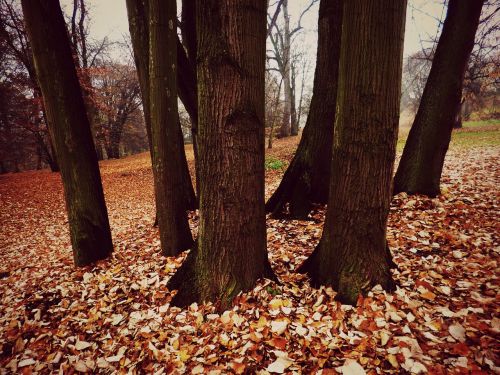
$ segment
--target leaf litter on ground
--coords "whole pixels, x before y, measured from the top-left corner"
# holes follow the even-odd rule
[[[193,304],[184,310],[169,306],[173,294],[165,286],[185,257],[167,258],[160,256],[157,229],[152,227],[154,208],[151,171],[147,154],[101,163],[101,170],[115,247],[114,256],[91,267],[77,268],[73,265],[60,176],[44,171],[19,173],[0,176],[0,297],[0,373],[194,373],[261,373],[373,374],[382,373],[465,373],[484,374],[500,372],[499,343],[500,324],[498,299],[499,209],[499,153],[496,147],[452,148],[447,157],[443,179],[443,194],[434,199],[400,194],[392,201],[387,236],[398,269],[393,273],[399,288],[391,295],[377,286],[354,307],[342,305],[334,299],[335,291],[329,288],[312,289],[304,276],[294,272],[320,239],[325,207],[316,207],[307,221],[267,219],[269,257],[281,283],[263,280],[252,290],[237,297],[231,310],[221,313],[211,304]],[[299,140],[295,138],[276,141],[270,155],[288,164]],[[278,186],[283,170],[266,171],[266,196]],[[197,213],[190,213],[190,222],[195,235],[197,227]],[[192,172],[192,153],[188,152]]]

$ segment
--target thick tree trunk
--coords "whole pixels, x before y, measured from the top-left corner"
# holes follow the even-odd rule
[[[440,180],[446,153],[448,148],[455,119],[462,95],[463,80],[467,62],[473,47],[475,34],[478,26],[483,0],[468,1],[456,0],[450,0],[443,30],[436,49],[431,69],[413,125],[410,131],[394,181],[393,193],[406,192],[410,194],[423,194],[433,197],[440,194]]]
[[[221,308],[227,307],[240,291],[252,288],[260,277],[274,277],[267,257],[264,203],[264,87],[266,20],[266,0],[197,0],[196,5],[196,16],[198,35],[199,124],[200,222],[197,248],[190,253],[185,262],[169,282],[169,287],[178,291],[171,304],[184,306],[196,301],[217,301]]]
[[[151,158],[153,161],[153,147],[151,141],[150,93],[149,80],[149,29],[148,22],[149,0],[126,0],[129,23],[129,27],[134,53],[134,57],[139,79],[145,121]],[[183,165],[180,170],[180,179],[184,185],[181,189],[185,198],[185,208],[188,210],[193,210],[197,208],[198,204],[187,165],[183,143],[181,143],[182,149],[181,161]],[[179,70],[179,81],[184,82],[180,77],[185,77],[185,64],[179,60],[177,66]],[[186,91],[180,83],[179,91],[179,95]],[[193,107],[185,104],[187,109]],[[179,133],[182,133],[179,122]],[[193,89],[196,90],[196,84]],[[190,103],[196,102],[192,100]]]
[[[390,188],[394,161],[398,127],[406,1],[398,0],[349,0],[344,3],[337,106],[338,110],[335,124],[330,192],[327,214],[321,241],[313,253],[300,268],[299,272],[306,272],[311,278],[312,286],[332,285],[337,292],[340,301],[354,305],[360,293],[366,292],[378,283],[387,291],[395,287],[390,272],[391,260],[386,241],[386,226],[391,196]]]
[[[61,172],[65,195],[75,264],[79,266],[86,265],[110,255],[113,247],[107,213],[96,156],[84,103],[73,60],[69,41],[64,20],[58,1],[36,0],[23,0],[22,5],[27,29],[33,51],[37,75],[41,87],[50,128],[54,141]]]
[[[151,138],[153,149],[153,157],[152,164],[154,172],[155,192],[162,253],[168,256],[176,255],[192,246],[193,242],[187,218],[185,202],[178,198],[185,195],[181,168],[183,167],[182,161],[183,145],[180,141],[179,136],[177,97],[177,76],[176,65],[177,61],[176,8],[175,0],[150,0],[149,7],[149,82],[150,94]]]
[[[271,212],[275,217],[281,215],[289,202],[289,210],[291,218],[306,219],[311,209],[311,203],[327,203],[330,177],[330,165],[335,115],[342,20],[342,0],[321,0],[320,5],[318,27],[318,39],[317,60],[311,104],[308,116],[297,151],[278,188],[267,202],[266,211]]]

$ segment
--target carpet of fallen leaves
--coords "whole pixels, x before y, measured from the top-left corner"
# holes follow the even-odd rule
[[[101,170],[115,246],[113,257],[92,267],[76,269],[73,265],[61,184],[58,174],[41,171],[0,176],[0,373],[174,373],[316,373],[320,374],[431,373],[500,373],[499,336],[500,331],[498,283],[499,227],[499,147],[460,148],[452,147],[447,158],[443,180],[443,195],[434,199],[398,194],[391,206],[388,238],[398,269],[393,274],[400,286],[394,294],[388,294],[376,287],[353,308],[334,301],[335,292],[330,288],[312,289],[304,276],[293,273],[299,264],[309,255],[320,238],[325,208],[317,207],[309,221],[288,221],[268,219],[268,248],[272,265],[280,280],[280,285],[263,279],[252,291],[237,296],[233,310],[217,314],[212,304],[193,305],[184,310],[168,306],[173,294],[165,286],[184,258],[165,258],[160,255],[157,229],[152,227],[154,208],[151,171],[147,154],[102,163]],[[271,156],[289,161],[298,139],[275,141]],[[267,171],[266,179],[268,195],[276,188],[283,171]],[[196,214],[191,214],[191,226],[196,231]]]

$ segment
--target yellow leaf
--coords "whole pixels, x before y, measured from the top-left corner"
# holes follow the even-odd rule
[[[179,354],[179,359],[183,362],[185,362],[191,357],[186,349],[183,349],[179,351],[178,356]]]
[[[386,358],[389,362],[394,368],[398,368],[399,366],[399,364],[397,360],[395,355],[393,354],[389,354]]]

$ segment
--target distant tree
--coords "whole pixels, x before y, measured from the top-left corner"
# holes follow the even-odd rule
[[[432,49],[419,51],[405,58],[403,64],[402,103],[401,102],[402,109],[407,109],[413,116],[417,111],[422,95],[432,63],[432,58],[433,54]]]
[[[87,0],[73,0],[72,3],[71,13],[66,21],[72,47],[73,55],[82,90],[93,135],[97,154],[99,160],[104,159],[104,151],[106,147],[106,129],[101,128],[102,122],[99,121],[99,106],[100,106],[98,89],[93,80],[94,72],[104,64],[109,52],[112,43],[106,38],[96,40],[90,37],[90,11]]]
[[[61,9],[57,0],[21,0],[24,18],[34,56],[35,66],[47,111],[48,121],[53,137],[60,166],[66,201],[74,259],[77,266],[86,265],[109,256],[113,248],[109,224],[96,155],[86,111],[71,52],[70,44]]]
[[[99,113],[96,117],[96,122],[102,133],[102,139],[108,158],[119,158],[120,154],[119,150],[123,132],[125,125],[132,114],[138,110],[141,105],[140,94],[140,89],[136,74],[135,69],[126,64],[108,63],[95,70],[91,77],[95,90],[96,106]]]
[[[328,208],[322,238],[313,253],[298,270],[309,275],[313,286],[330,285],[336,290],[338,299],[349,304],[355,304],[360,293],[365,293],[378,283],[386,290],[392,290],[395,286],[390,272],[391,260],[386,241],[386,228],[391,196],[391,181],[396,148],[398,126],[406,1],[396,0],[350,0],[344,2],[336,120],[335,124]]]
[[[130,114],[123,128],[123,133],[120,148],[121,146],[121,155],[129,155],[136,154],[140,152],[148,151],[148,138],[146,133],[146,129],[142,110],[138,109]]]
[[[327,203],[330,177],[330,158],[332,146],[336,104],[338,65],[340,54],[340,47],[342,16],[342,0],[322,0],[320,4],[318,26],[318,39],[317,58],[312,100],[306,124],[298,147],[294,157],[277,189],[266,204],[266,210],[276,215],[282,214],[288,202],[291,218],[306,218],[311,210],[311,203]]]
[[[283,106],[280,100],[280,97],[283,81],[281,78],[279,80],[273,75],[266,71],[265,86],[265,120],[266,128],[268,128],[268,148],[271,149],[272,148],[272,144],[275,134],[276,125],[278,124],[278,119],[282,119]]]
[[[432,65],[415,119],[409,134],[394,180],[394,194],[401,192],[406,192],[410,194],[423,194],[433,197],[440,194],[440,180],[445,157],[449,144],[453,127],[461,104],[463,80],[468,60],[474,44],[474,40],[484,0],[471,1],[449,0],[448,9],[442,32],[434,56]]]
[[[267,257],[264,203],[264,90],[266,22],[265,18],[266,0],[197,0],[196,5],[197,47],[197,74],[199,85],[199,127],[200,221],[197,247],[191,251],[181,267],[169,282],[169,288],[179,290],[172,301],[173,305],[184,306],[196,301],[217,301],[220,307],[227,307],[240,291],[252,288],[260,277],[274,277]]]
[[[498,37],[500,30],[500,24],[498,21],[498,16],[500,8],[496,2],[492,1],[486,1],[482,9],[480,21],[475,36],[474,46],[469,57],[466,70],[465,69],[461,103],[455,121],[454,128],[458,128],[462,127],[462,121],[469,121],[473,111],[491,110],[493,106],[491,98],[495,97],[497,93],[496,91],[500,84],[500,78],[494,73],[500,71],[500,53],[498,52],[499,42]],[[491,116],[495,116],[494,111]]]
[[[22,95],[29,99],[17,100],[15,104],[16,111],[12,112],[14,107],[10,107],[6,110],[11,110],[10,123],[4,123],[4,127],[19,127],[23,129],[9,129],[9,142],[16,145],[14,150],[20,154],[15,159],[19,161],[28,157],[30,146],[34,143],[40,158],[49,165],[52,171],[59,171],[59,167],[56,159],[53,145],[47,124],[47,119],[39,85],[37,79],[34,65],[32,52],[19,5],[15,0],[0,0],[0,40],[3,45],[1,54],[3,59],[2,72],[4,82],[9,82],[11,89],[7,91],[14,95]],[[21,102],[25,105],[24,110],[19,109]],[[30,113],[27,119],[23,119],[24,115]],[[18,117],[12,116],[14,112],[18,114]]]
[[[282,122],[278,132],[278,137],[286,137],[292,135],[298,135],[299,128],[299,124],[297,116],[296,97],[295,89],[296,85],[295,81],[296,77],[294,62],[295,57],[292,53],[292,39],[302,28],[301,22],[303,17],[318,0],[311,0],[307,6],[300,15],[296,27],[290,28],[290,16],[288,10],[288,0],[280,0],[277,4],[274,16],[268,16],[268,34],[273,48],[268,58],[276,63],[276,69],[282,77],[284,93],[284,106]],[[283,26],[276,22],[281,10],[283,17]]]

